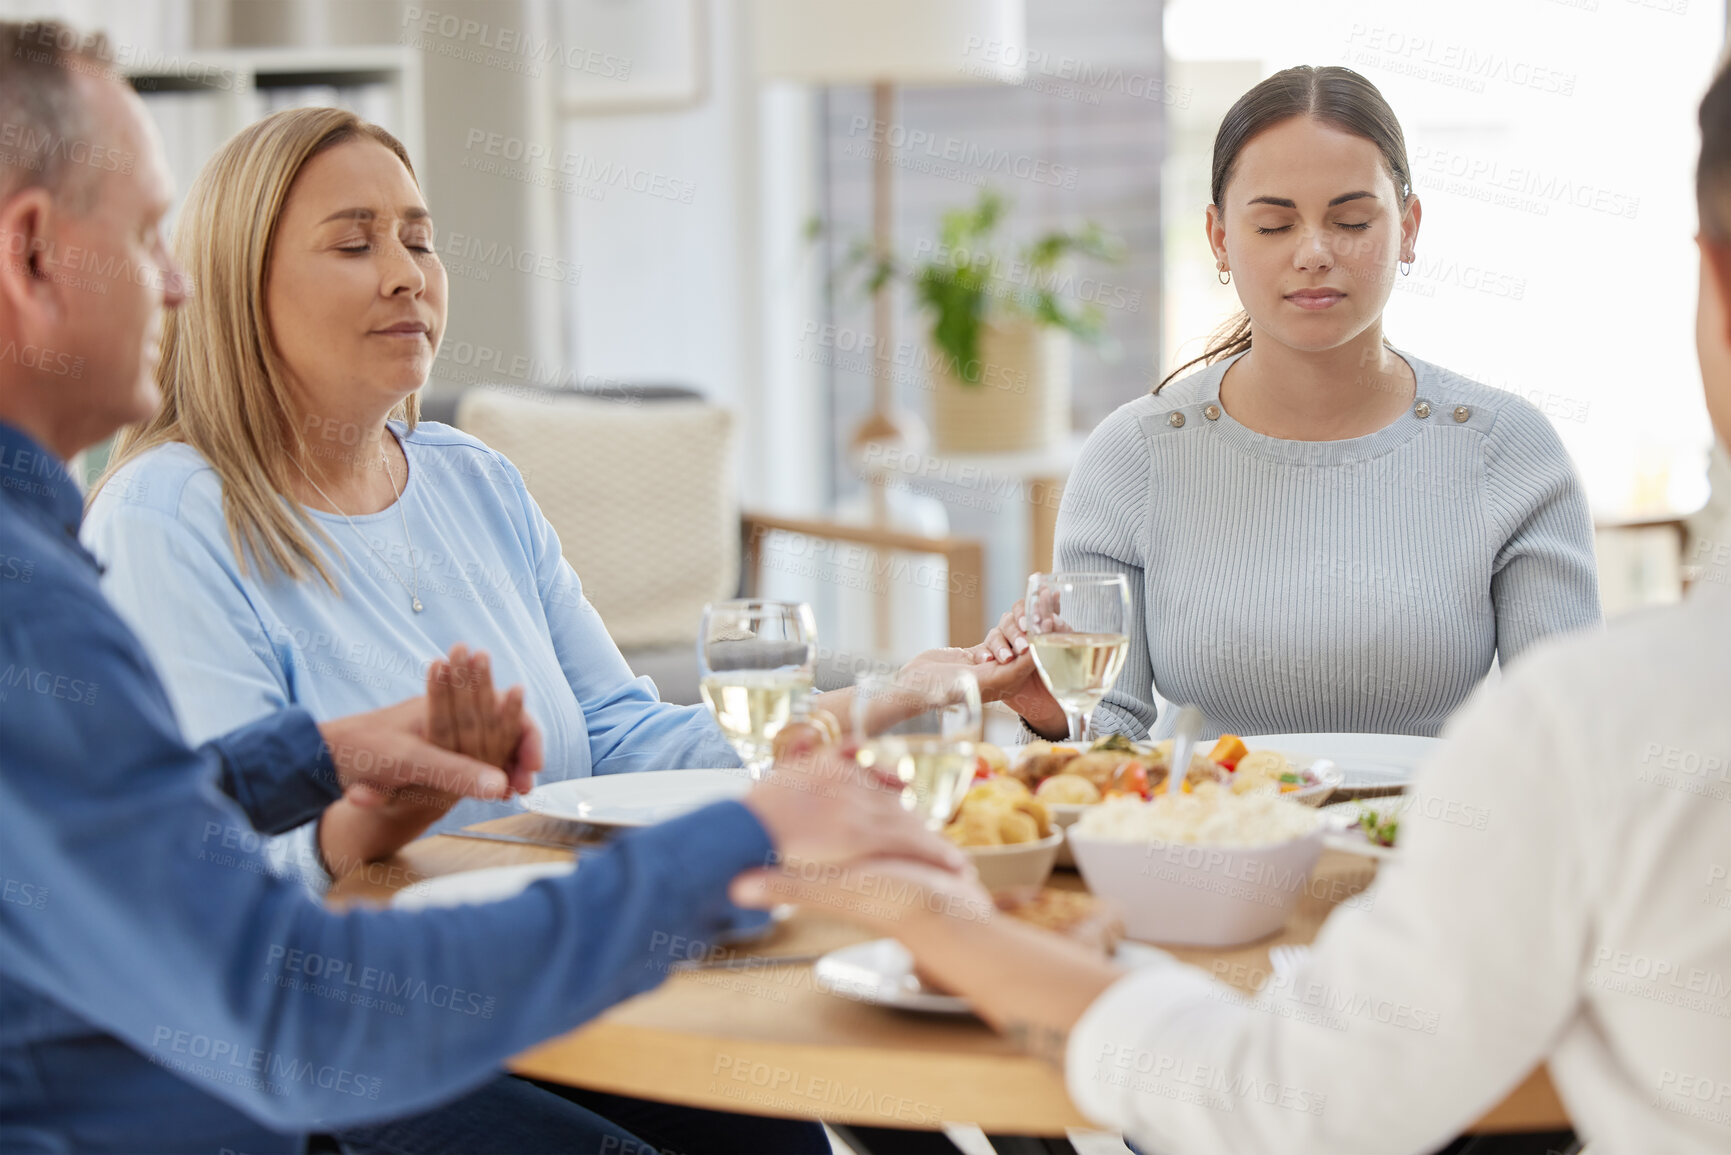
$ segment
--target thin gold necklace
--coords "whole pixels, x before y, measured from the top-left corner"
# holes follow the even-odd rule
[[[418,595],[418,563],[415,559],[413,545],[402,504],[403,489],[398,489],[381,442],[380,451],[381,463],[393,488],[406,543],[413,576],[413,586],[403,580],[395,567],[383,553],[375,547],[349,516],[318,484],[304,468],[297,458],[293,458],[295,465],[314,489],[346,522],[363,543],[386,567],[398,584],[410,595],[412,608],[415,613],[423,612],[424,606]]]

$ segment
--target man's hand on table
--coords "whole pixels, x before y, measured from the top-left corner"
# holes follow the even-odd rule
[[[731,884],[730,897],[742,907],[763,908],[788,903],[843,917],[899,939],[911,951],[924,974],[966,998],[987,1021],[1036,1056],[1061,1065],[1067,1033],[1088,1005],[1122,974],[1100,951],[1000,914],[965,855],[900,807],[900,783],[891,784],[858,766],[842,751],[823,746],[815,729],[805,740],[788,743],[770,779],[756,786],[746,800],[764,822],[784,859],[778,864],[740,874]],[[778,809],[799,793],[819,799],[819,805]],[[784,844],[779,822],[791,822]],[[1013,969],[1001,965],[1008,957],[1018,961]]]
[[[907,940],[942,930],[935,924],[946,918],[979,922],[991,919],[997,910],[990,894],[982,887],[974,871],[945,869],[927,862],[887,856],[810,869],[793,863],[751,871],[737,877],[729,895],[740,906],[763,909],[787,903],[819,911],[838,912],[872,930]]]
[[[459,646],[429,666],[426,696],[373,712],[337,720],[320,726],[337,762],[345,797],[326,808],[318,829],[319,854],[333,873],[389,855],[419,836],[463,797],[497,799],[530,789],[543,760],[540,732],[523,709],[520,686],[501,696],[494,691],[488,655]]]

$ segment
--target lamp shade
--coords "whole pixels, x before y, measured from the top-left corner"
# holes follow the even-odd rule
[[[1027,49],[1024,0],[754,0],[752,16],[756,68],[759,77],[820,84],[887,83],[926,85],[1018,82],[1023,78]]]

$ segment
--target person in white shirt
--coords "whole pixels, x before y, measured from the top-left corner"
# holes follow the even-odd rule
[[[1605,630],[1546,642],[1450,723],[1445,749],[1421,771],[1412,792],[1434,804],[1414,806],[1402,820],[1400,850],[1363,901],[1334,913],[1288,987],[1247,1001],[1176,961],[1127,974],[1072,943],[1005,919],[974,923],[930,913],[978,889],[896,862],[871,868],[919,885],[890,889],[847,876],[823,887],[769,871],[741,877],[733,893],[745,902],[834,902],[842,893],[904,896],[870,920],[908,945],[925,972],[966,997],[986,1020],[1062,1065],[1071,1097],[1089,1118],[1156,1152],[1394,1153],[1431,1151],[1470,1124],[1543,1063],[1592,1155],[1731,1152],[1731,583],[1700,580],[1683,604],[1626,617]],[[1722,68],[1701,105],[1702,149],[1698,171],[1701,267],[1697,341],[1709,413],[1721,443],[1731,443],[1731,73]],[[1292,998],[1342,1009],[1328,1016],[1290,1014]]]

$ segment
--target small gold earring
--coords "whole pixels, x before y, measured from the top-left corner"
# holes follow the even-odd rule
[[[1231,272],[1222,265],[1217,274],[1217,278],[1220,284],[1228,286],[1231,282]]]

